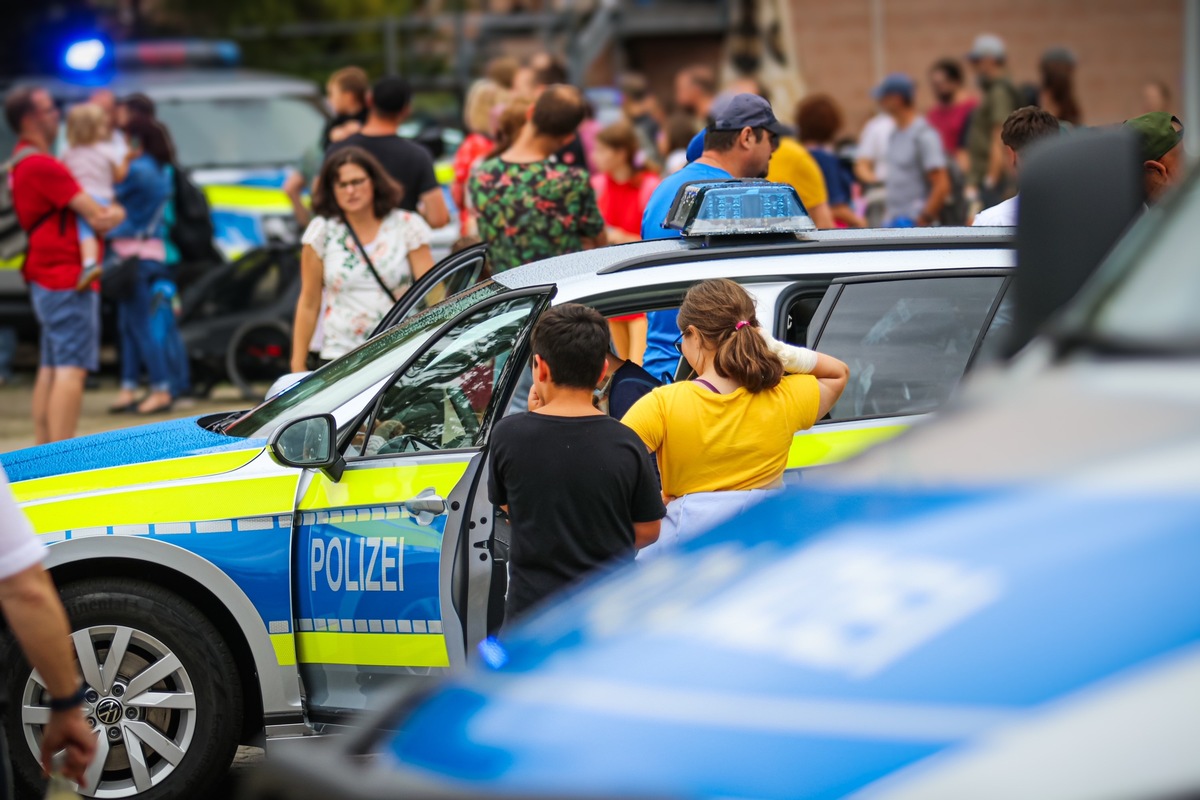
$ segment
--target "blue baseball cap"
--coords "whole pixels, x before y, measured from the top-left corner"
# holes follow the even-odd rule
[[[711,107],[707,129],[711,131],[735,131],[748,127],[765,129],[778,135],[790,135],[792,130],[776,118],[770,104],[763,98],[754,94],[742,93],[721,95],[716,99]]]
[[[911,104],[915,93],[915,83],[909,76],[903,73],[891,73],[872,91],[873,98],[877,101],[890,94],[900,94]]]

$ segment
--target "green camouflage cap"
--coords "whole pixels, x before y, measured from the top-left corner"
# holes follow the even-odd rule
[[[1178,118],[1166,112],[1152,112],[1127,120],[1124,124],[1137,132],[1140,136],[1143,161],[1159,160],[1183,139],[1182,124]],[[1174,124],[1179,124],[1179,130],[1175,129]]]

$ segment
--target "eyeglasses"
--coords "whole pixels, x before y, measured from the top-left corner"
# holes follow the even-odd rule
[[[339,181],[334,184],[336,189],[341,190],[348,190],[362,186],[369,182],[370,178],[365,177],[343,181]]]
[[[685,334],[681,332],[679,336],[673,343],[674,347],[680,355],[683,355],[682,350],[682,344]]]

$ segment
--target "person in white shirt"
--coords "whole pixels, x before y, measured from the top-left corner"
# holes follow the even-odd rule
[[[1014,176],[1019,171],[1022,155],[1031,144],[1046,138],[1059,135],[1062,129],[1058,119],[1048,112],[1035,106],[1028,106],[1015,110],[1004,123],[1000,133],[1005,155]],[[1018,213],[1018,195],[977,213],[972,224],[976,226],[992,226],[1001,227],[1016,226]]]
[[[43,768],[50,773],[53,754],[65,749],[66,756],[61,770],[64,776],[81,784],[85,783],[85,771],[95,756],[97,748],[96,735],[86,722],[83,710],[86,686],[81,679],[66,613],[52,579],[41,565],[46,549],[34,533],[28,520],[17,504],[4,471],[0,468],[0,606],[12,634],[29,664],[37,673],[49,696],[49,714],[40,732],[40,748]],[[8,761],[9,750],[0,731],[0,778],[7,782],[12,773]]]
[[[896,130],[896,122],[891,116],[882,110],[866,123],[860,135],[855,153],[854,171],[855,177],[865,186],[866,218],[868,227],[878,227],[882,222],[885,204],[884,184],[887,174],[886,162],[885,158],[892,133]]]

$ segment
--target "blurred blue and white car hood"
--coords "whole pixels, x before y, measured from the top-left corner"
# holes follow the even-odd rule
[[[941,494],[803,490],[770,500],[730,524],[696,540],[683,552],[600,582],[484,649],[490,665],[447,685],[418,705],[378,747],[386,765],[493,793],[785,798],[1009,796],[1157,796],[1200,783],[1200,597],[1194,574],[1200,559],[1200,496],[1127,494],[1059,488],[1055,490]]]

